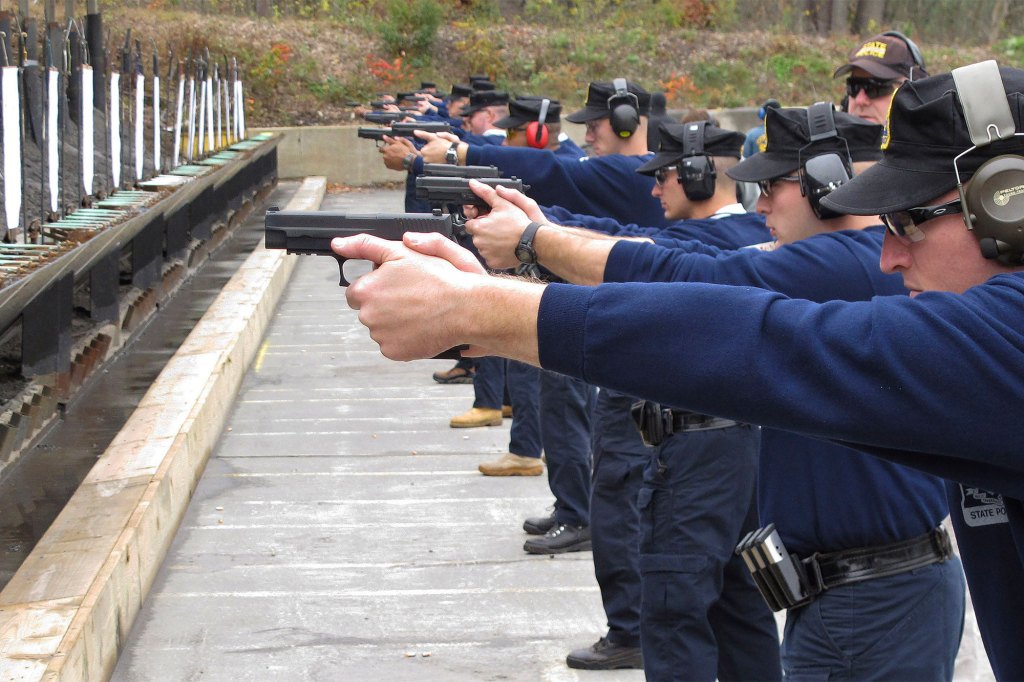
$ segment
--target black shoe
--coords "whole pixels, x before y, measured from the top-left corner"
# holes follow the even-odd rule
[[[591,538],[589,526],[577,526],[561,523],[555,525],[542,536],[527,540],[523,547],[526,552],[534,554],[556,554],[579,551],[591,550]]]
[[[576,669],[595,670],[634,669],[643,669],[643,661],[640,647],[631,647],[619,645],[609,641],[606,637],[602,637],[592,646],[575,650],[569,653],[566,660],[568,667]]]
[[[555,518],[553,514],[546,517],[531,517],[526,519],[523,524],[523,528],[525,532],[531,535],[545,535],[555,524]]]

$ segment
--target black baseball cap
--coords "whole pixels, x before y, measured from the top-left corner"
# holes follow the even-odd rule
[[[495,122],[494,125],[499,128],[509,129],[538,120],[544,98],[529,96],[523,96],[509,102],[509,115]],[[561,105],[558,100],[548,99],[549,104],[544,123],[556,123],[560,122]]]
[[[435,82],[427,81],[421,81],[420,86],[421,89],[425,89],[436,88],[436,84]]]
[[[725,173],[737,181],[755,182],[775,178],[793,173],[809,158],[829,153],[845,154],[848,145],[852,161],[874,161],[881,157],[882,126],[843,112],[833,111],[837,133],[845,142],[836,137],[825,138],[811,143],[807,112],[804,108],[772,108],[767,110],[765,121],[766,146],[764,151],[745,159]]]
[[[653,175],[655,171],[670,165],[674,165],[687,153],[692,152],[684,143],[690,129],[699,127],[702,122],[682,123],[665,122],[658,125],[659,147],[654,157],[636,169],[636,172],[646,175]],[[745,135],[734,131],[723,129],[713,125],[707,124],[704,131],[704,152],[711,156],[740,158]]]
[[[470,97],[473,91],[471,86],[463,84],[453,84],[451,92],[451,97],[454,98]]]
[[[470,104],[462,111],[462,116],[468,116],[490,106],[508,105],[509,101],[509,95],[503,91],[489,90],[476,90],[470,96]]]
[[[616,90],[612,81],[606,82],[591,82],[588,89],[588,93],[584,108],[566,116],[566,120],[576,123],[584,123],[591,120],[610,117],[610,110],[608,104],[608,100],[615,95]],[[637,97],[640,116],[649,116],[650,106],[650,94],[637,84],[627,81],[627,91]]]
[[[953,159],[973,146],[951,73],[946,73],[903,84],[896,92],[890,108],[881,161],[823,198],[822,203],[834,210],[853,215],[876,215],[923,205],[957,186]],[[982,163],[996,156],[1021,153],[1021,137],[1010,137],[979,148],[959,160],[957,164],[962,181],[970,178]],[[1004,93],[994,92],[993,97],[1006,95],[1017,133],[1024,131],[1024,70],[1000,67]]]
[[[880,34],[870,38],[851,52],[848,62],[835,70],[833,79],[851,72],[857,66],[877,78],[887,80],[899,78],[910,78],[912,74],[916,77],[926,74],[921,66],[916,64],[907,43],[896,36]]]

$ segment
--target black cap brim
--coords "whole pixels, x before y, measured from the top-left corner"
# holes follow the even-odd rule
[[[599,108],[593,107],[585,107],[565,117],[569,121],[575,123],[585,123],[588,121],[609,117],[611,111],[606,107]]]
[[[859,174],[851,180],[823,197],[821,203],[831,209],[848,215],[878,215],[924,205],[956,187],[956,177],[953,171],[926,171],[895,167],[883,160]]]
[[[799,160],[796,155],[780,154],[766,151],[756,154],[741,161],[735,166],[725,171],[728,176],[734,180],[748,182],[755,182],[763,180],[767,180],[794,173],[799,167]]]
[[[674,165],[680,161],[682,157],[682,151],[677,151],[673,152],[657,152],[654,157],[637,168],[635,172],[646,175],[653,175],[655,171],[668,166]]]
[[[498,128],[509,129],[517,127],[537,119],[527,119],[520,117],[511,115],[502,118],[494,123],[493,125]]]

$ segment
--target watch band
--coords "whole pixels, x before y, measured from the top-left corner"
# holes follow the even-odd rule
[[[402,166],[404,170],[409,171],[417,156],[417,154],[413,152],[409,152],[404,158],[402,162]]]
[[[452,142],[445,154],[445,159],[446,163],[453,165],[458,165],[458,142]]]
[[[515,250],[515,255],[520,262],[526,264],[534,264],[537,262],[536,253],[533,244],[534,238],[537,231],[543,224],[533,221],[527,225]]]

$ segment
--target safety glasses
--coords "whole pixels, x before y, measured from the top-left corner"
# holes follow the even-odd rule
[[[761,193],[767,197],[770,196],[774,185],[779,182],[799,182],[800,180],[798,175],[784,175],[769,179],[757,181],[757,184],[760,189]]]
[[[676,166],[666,166],[656,170],[654,173],[654,177],[657,185],[662,186],[665,184],[669,172],[678,170]]]
[[[880,216],[890,232],[896,237],[913,242],[924,240],[925,233],[917,227],[928,221],[946,215],[963,213],[962,201],[958,198],[943,204],[930,206],[909,208],[905,210],[888,213]]]
[[[846,89],[847,95],[851,98],[855,98],[859,92],[864,91],[868,98],[873,99],[883,96],[891,95],[897,86],[897,79],[892,79],[886,80],[868,77],[867,78],[849,77],[846,81]]]

